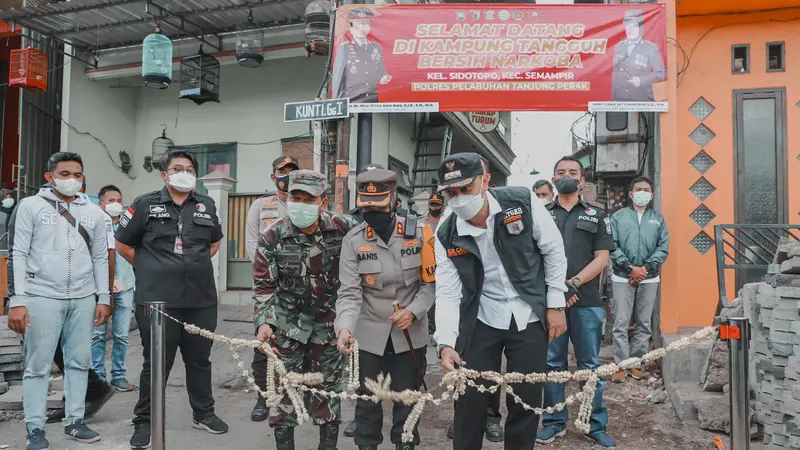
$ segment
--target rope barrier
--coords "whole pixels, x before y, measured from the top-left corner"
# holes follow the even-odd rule
[[[280,358],[268,343],[256,340],[230,338],[181,321],[164,312],[152,310],[179,324],[188,332],[228,345],[237,364],[247,381],[267,402],[268,406],[275,407],[287,396],[296,411],[298,424],[311,420],[301,393],[309,392],[316,395],[344,400],[387,401],[402,403],[413,407],[404,425],[402,438],[404,442],[412,442],[413,432],[428,402],[438,406],[451,399],[456,400],[465,393],[467,388],[473,388],[482,393],[493,393],[504,386],[507,394],[526,410],[534,412],[538,415],[560,411],[576,402],[581,402],[575,426],[585,434],[589,434],[592,405],[599,379],[610,377],[619,370],[639,367],[643,364],[661,359],[669,353],[676,352],[713,338],[717,333],[717,327],[706,327],[663,348],[656,349],[638,358],[630,358],[617,364],[613,363],[603,365],[593,370],[585,370],[527,374],[517,373],[482,372],[464,368],[445,374],[440,383],[428,392],[406,390],[399,392],[391,390],[391,376],[379,375],[376,380],[366,379],[365,386],[372,394],[355,394],[359,386],[359,359],[357,342],[353,344],[351,353],[347,358],[348,375],[345,392],[325,391],[314,387],[322,384],[323,377],[322,373],[304,373],[288,372]],[[585,385],[581,391],[567,397],[565,401],[545,408],[528,405],[514,392],[513,385],[523,383],[566,383],[570,381],[584,381]],[[262,390],[256,385],[255,380],[240,358],[239,349],[258,349],[268,356],[267,379],[266,390]],[[430,392],[443,387],[444,391],[438,397]],[[494,382],[490,387],[475,380]]]

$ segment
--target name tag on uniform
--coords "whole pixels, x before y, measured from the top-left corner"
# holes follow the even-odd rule
[[[175,240],[174,251],[175,254],[182,255],[183,253],[183,248],[182,239],[179,235]]]
[[[505,211],[505,217],[503,223],[506,227],[508,232],[513,235],[519,235],[524,229],[524,225],[522,221],[522,208],[513,208]]]

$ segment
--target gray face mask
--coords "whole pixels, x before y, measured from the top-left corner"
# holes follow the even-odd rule
[[[568,176],[563,176],[563,177],[555,181],[555,186],[559,193],[562,194],[567,195],[575,193],[578,189],[580,185],[580,181]]]

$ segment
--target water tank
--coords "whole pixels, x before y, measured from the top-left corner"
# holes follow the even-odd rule
[[[172,59],[173,45],[169,38],[160,33],[154,33],[147,36],[143,42],[142,65],[142,76],[146,86],[158,89],[165,89],[170,86],[172,78]]]

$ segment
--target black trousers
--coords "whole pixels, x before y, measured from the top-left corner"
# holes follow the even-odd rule
[[[180,348],[186,372],[186,385],[194,420],[200,420],[214,413],[214,400],[212,395],[210,354],[213,342],[198,335],[191,334],[183,330],[182,326],[170,320],[166,320],[165,353],[166,360],[165,375],[165,384],[172,369],[177,350]],[[150,333],[150,313],[144,314],[147,306],[135,305],[135,316],[142,339],[144,358],[140,379],[139,399],[134,409],[134,423],[150,423],[151,405],[150,392],[151,388]],[[196,325],[201,328],[214,331],[217,325],[217,306],[196,309],[187,309],[167,308],[166,313],[183,322]]]
[[[381,373],[391,376],[391,390],[396,391],[402,391],[406,389],[419,390],[422,383],[422,376],[417,369],[410,351],[396,354],[390,337],[383,356],[372,354],[364,351],[360,352],[360,375],[361,389],[365,394],[370,392],[365,386],[365,378],[376,380]],[[357,446],[378,445],[383,442],[382,426],[383,422],[383,410],[381,404],[370,401],[357,400],[355,411],[356,430],[355,437],[355,442]],[[402,443],[403,426],[413,407],[399,403],[394,403],[392,413],[392,425],[390,433],[390,442],[394,444]],[[426,354],[426,347],[414,350],[418,361],[423,370],[427,369]],[[413,433],[415,444],[419,444],[420,438],[416,426]]]
[[[524,331],[519,331],[513,319],[509,330],[501,330],[490,327],[477,320],[470,347],[466,353],[461,356],[471,370],[500,372],[503,352],[507,358],[507,372],[534,373],[544,373],[546,367],[547,339],[543,324],[538,322],[528,324]],[[475,389],[467,389],[466,393],[457,400],[454,424],[454,450],[477,450],[482,448],[487,416],[486,412],[489,404],[491,395],[487,393],[480,393]],[[505,423],[504,450],[530,450],[534,448],[539,419],[532,411],[527,411],[507,395],[508,416]],[[514,386],[514,390],[519,397],[530,406],[537,407],[542,403],[543,384],[520,383]]]
[[[487,416],[494,418],[501,418],[502,416],[500,412],[500,407],[501,391],[499,388],[495,393],[491,395],[489,403],[487,410]],[[456,403],[454,401],[454,409]]]

